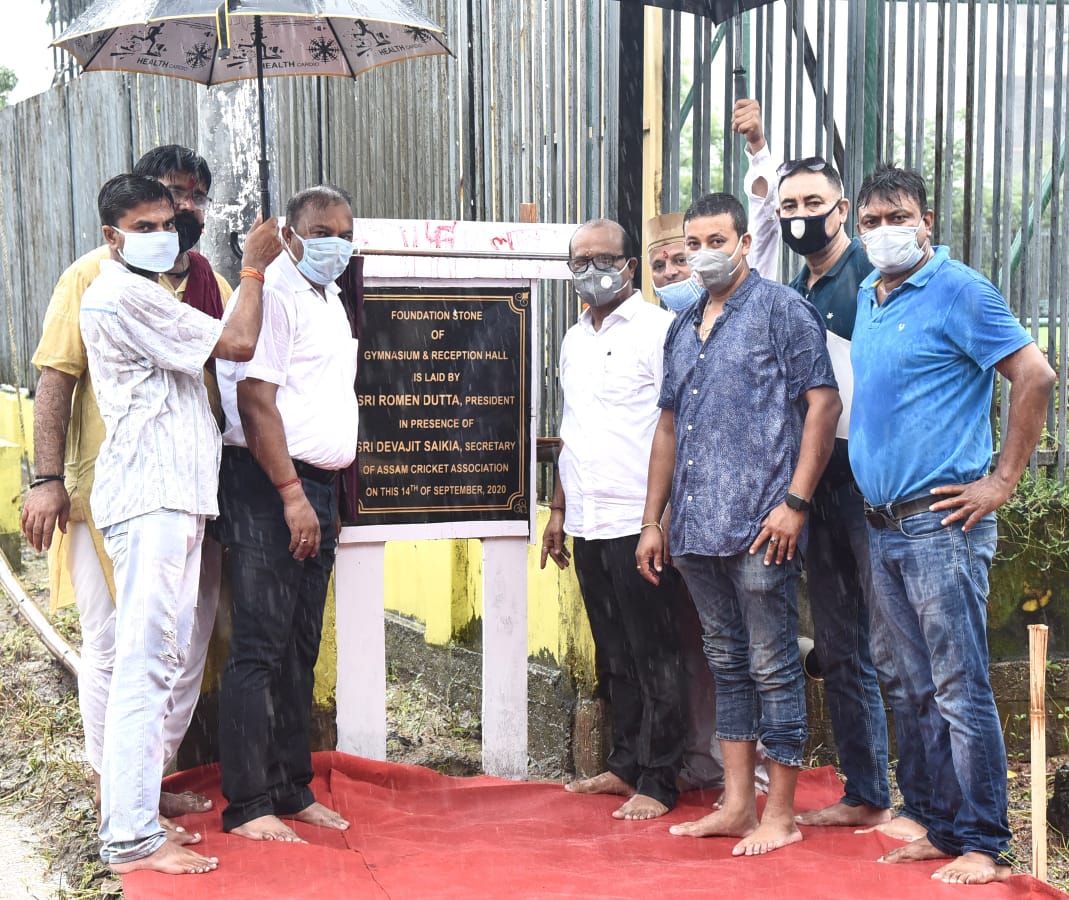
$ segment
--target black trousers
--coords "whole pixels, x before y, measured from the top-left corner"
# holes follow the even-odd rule
[[[248,451],[224,447],[220,476],[220,535],[226,551],[233,596],[233,630],[220,692],[219,738],[223,796],[229,801],[222,817],[226,832],[263,815],[292,815],[315,801],[309,786],[312,779],[310,728],[315,663],[319,652],[325,598],[336,552],[336,486],[303,479],[303,488],[318,518],[322,536],[319,555],[296,562],[289,550],[290,535],[279,494]]]
[[[677,601],[673,593],[684,591],[682,580],[673,569],[666,569],[659,586],[652,585],[638,574],[635,559],[637,535],[596,541],[573,538],[575,568],[596,648],[596,669],[600,687],[611,708],[613,738],[607,768],[638,791],[673,808],[678,795],[676,779],[681,765],[685,734],[685,686],[682,679],[678,630],[672,613]]]

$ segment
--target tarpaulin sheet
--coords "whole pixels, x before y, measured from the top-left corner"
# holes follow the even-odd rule
[[[317,799],[339,810],[352,824],[347,833],[294,823],[307,844],[257,842],[221,833],[219,767],[209,766],[176,774],[167,781],[168,790],[201,792],[216,801],[214,811],[182,817],[180,824],[205,836],[198,851],[219,857],[219,868],[210,874],[172,876],[140,871],[122,878],[127,900],[223,898],[229,900],[390,898],[397,900],[432,898],[619,898],[623,900],[673,900],[677,898],[820,900],[925,900],[969,895],[981,900],[1068,896],[1027,876],[1014,876],[1005,883],[980,887],[945,885],[930,879],[938,861],[886,865],[875,860],[901,843],[881,834],[855,835],[850,828],[802,828],[804,840],[761,857],[733,858],[734,838],[697,839],[670,835],[667,826],[707,814],[716,792],[685,793],[672,813],[651,821],[619,821],[610,817],[623,798],[569,794],[560,784],[516,782],[491,777],[453,778],[417,767],[371,761],[335,752],[315,754]],[[826,806],[841,797],[841,785],[831,767],[801,773],[795,807],[800,811]]]

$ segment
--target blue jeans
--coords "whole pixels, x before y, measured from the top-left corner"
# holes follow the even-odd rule
[[[851,479],[834,488],[822,483],[812,500],[806,568],[814,630],[815,650],[824,679],[824,686],[840,767],[846,779],[842,803],[851,806],[890,807],[887,722],[879,682],[894,683],[890,660],[880,660],[877,667],[870,649],[870,615],[874,595],[863,499]]]
[[[745,551],[732,557],[710,557],[688,554],[673,558],[690,591],[703,626],[705,654],[716,683],[717,737],[724,741],[753,741],[761,738],[769,758],[785,766],[801,766],[807,737],[806,709],[803,678],[797,643],[798,630],[796,588],[801,568],[799,557],[780,565],[764,566],[764,553],[752,555]]]
[[[899,528],[868,529],[877,601],[894,662],[919,734],[917,749],[923,753],[923,765],[931,784],[927,839],[938,849],[953,856],[978,851],[998,860],[1008,852],[1010,836],[1007,814],[1007,763],[1000,721],[989,679],[986,612],[989,568],[994,554],[997,532],[994,515],[987,516],[969,532],[962,532],[961,522],[945,527],[939,523],[946,513],[923,512],[900,521]],[[913,776],[899,768],[899,781]],[[919,793],[917,785],[909,785],[914,796]]]

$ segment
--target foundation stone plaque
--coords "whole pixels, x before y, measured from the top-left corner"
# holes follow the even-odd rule
[[[358,485],[355,519],[345,524],[370,525],[529,519],[531,394],[529,288],[493,287],[369,287],[365,290],[357,386],[360,414],[357,461]]]

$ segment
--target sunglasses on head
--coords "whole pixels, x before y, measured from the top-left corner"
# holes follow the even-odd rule
[[[820,172],[832,167],[823,157],[815,156],[811,157],[787,161],[780,165],[777,170],[777,174],[781,180],[803,168],[813,172]]]

